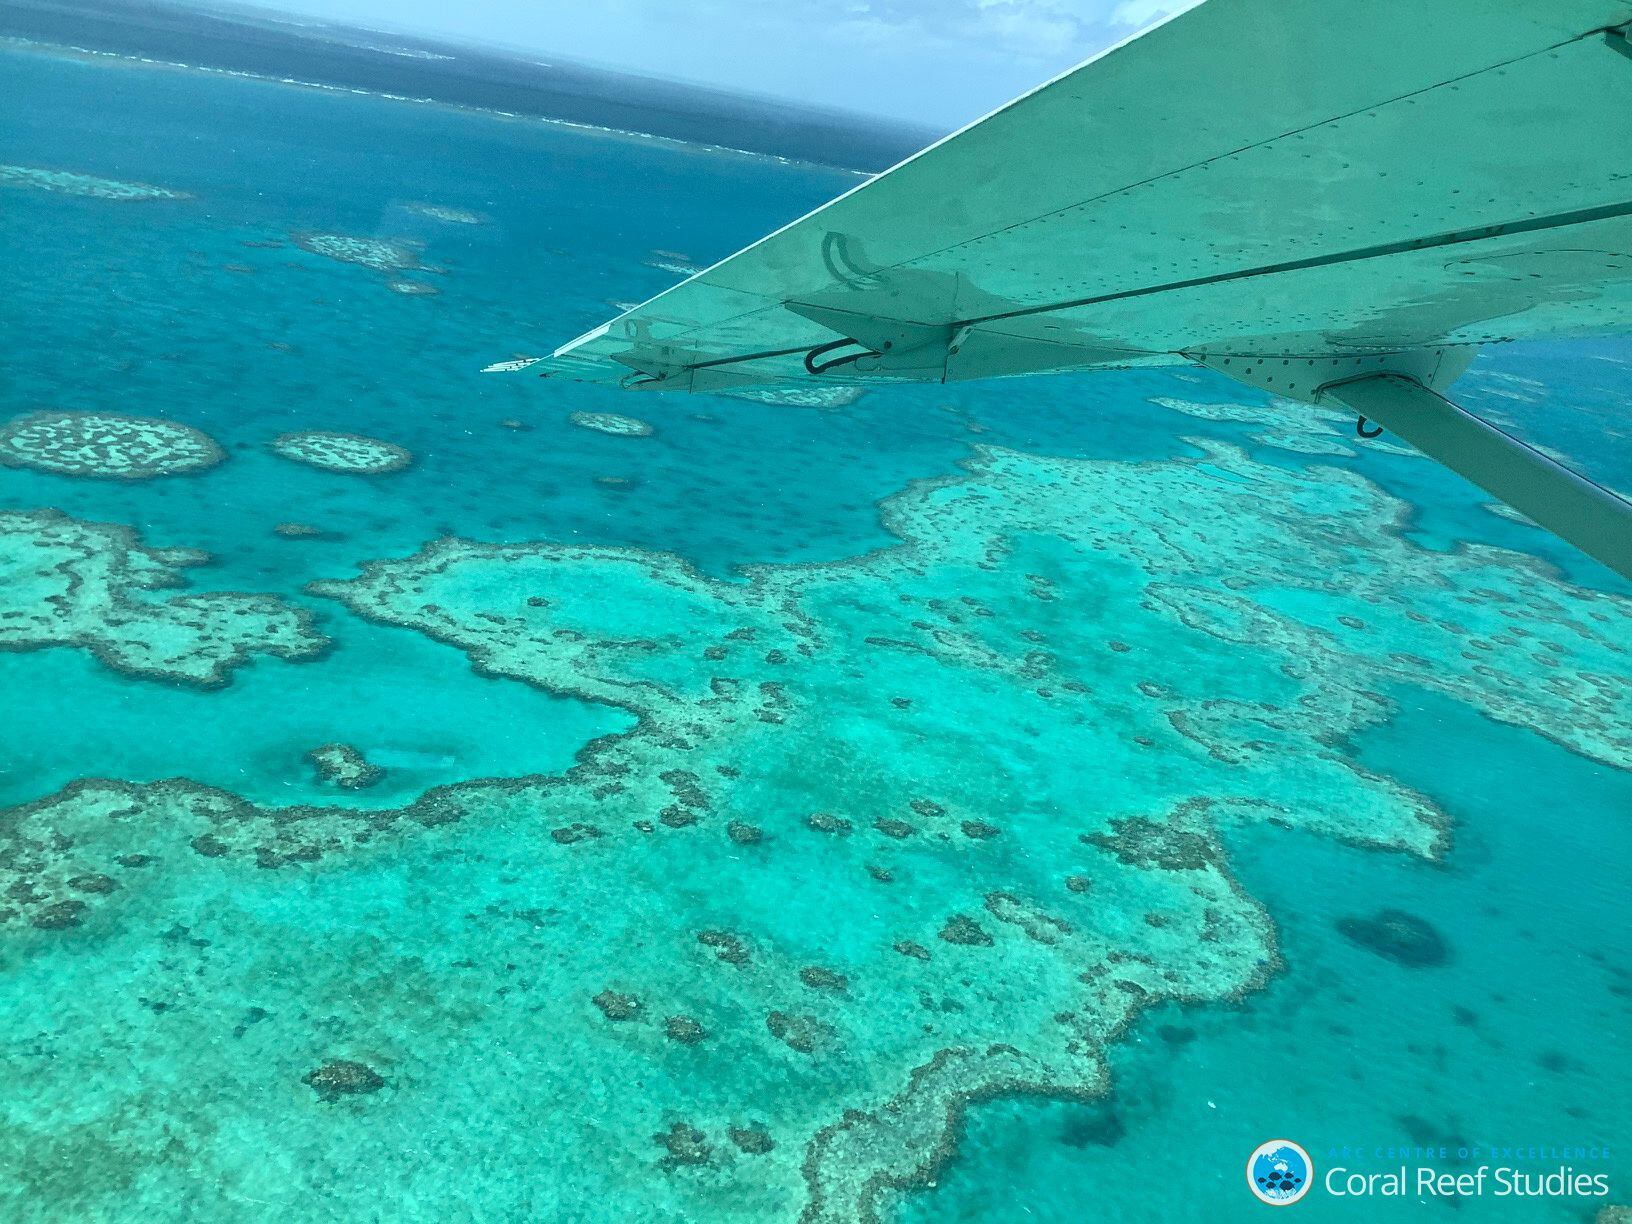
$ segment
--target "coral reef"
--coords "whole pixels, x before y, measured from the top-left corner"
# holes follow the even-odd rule
[[[275,535],[287,539],[314,539],[335,538],[335,534],[310,524],[294,521],[279,522],[273,529]]]
[[[701,266],[692,262],[684,256],[670,252],[654,252],[653,257],[646,261],[646,267],[675,273],[684,277],[689,277],[703,270]]]
[[[853,405],[865,396],[864,388],[849,386],[816,386],[812,387],[780,387],[744,388],[722,393],[731,398],[774,406],[826,409],[836,409]]]
[[[205,470],[218,464],[226,457],[220,447],[204,433],[175,421],[98,412],[45,411],[15,418],[0,427],[0,463],[66,475],[127,480],[136,480]]]
[[[450,224],[473,226],[485,224],[487,219],[481,214],[471,210],[451,206],[420,202],[415,202],[407,206],[410,211],[417,215]]]
[[[1322,457],[1354,457],[1361,450],[1400,455],[1416,455],[1413,449],[1379,438],[1358,439],[1356,435],[1354,417],[1343,412],[1289,400],[1272,398],[1263,403],[1245,404],[1235,402],[1217,403],[1167,397],[1152,397],[1151,403],[1200,420],[1263,426],[1262,430],[1252,435],[1252,440],[1260,445],[1295,454]]]
[[[344,1059],[334,1059],[315,1069],[302,1079],[325,1101],[332,1103],[345,1096],[374,1093],[384,1087],[386,1082],[377,1072],[363,1063]]]
[[[227,684],[231,671],[259,654],[291,659],[315,658],[328,643],[312,629],[309,615],[273,596],[220,592],[153,595],[184,584],[183,570],[206,563],[207,556],[182,549],[157,550],[142,547],[128,528],[84,522],[53,511],[0,512],[0,650],[22,651],[58,646],[85,648],[107,667],[129,675],[209,687]]]
[[[745,1153],[756,1155],[767,1154],[775,1148],[774,1139],[763,1126],[732,1127],[727,1130],[732,1143]]]
[[[578,427],[593,431],[621,437],[645,437],[654,434],[654,428],[649,422],[618,414],[575,411],[569,417],[570,422]]]
[[[668,1131],[655,1134],[653,1139],[669,1153],[660,1162],[660,1168],[669,1169],[686,1165],[703,1165],[709,1162],[713,1150],[704,1133],[696,1127],[684,1122],[675,1122]]]
[[[972,918],[962,913],[949,916],[939,933],[939,938],[952,944],[974,947],[992,947],[996,941]]]
[[[319,780],[349,790],[365,789],[378,783],[384,776],[384,770],[368,762],[362,752],[350,745],[342,743],[329,743],[311,750],[305,755],[316,771]]]
[[[380,475],[402,471],[413,463],[413,455],[402,447],[377,439],[359,435],[327,431],[300,431],[279,435],[270,444],[272,451],[282,457],[330,472],[364,475]]]
[[[420,267],[417,249],[408,243],[383,239],[322,233],[299,233],[291,235],[292,242],[302,250],[336,261],[354,264],[385,273],[398,272]]]
[[[641,1013],[641,1003],[634,995],[619,993],[608,988],[595,995],[593,1001],[607,1019],[613,1021],[625,1021],[637,1018]]]
[[[1412,968],[1422,968],[1443,965],[1450,959],[1450,951],[1444,939],[1434,927],[1421,917],[1395,909],[1385,909],[1370,917],[1347,916],[1337,920],[1336,927],[1344,937],[1381,957]]]
[[[812,1015],[773,1010],[766,1016],[766,1027],[771,1036],[801,1054],[814,1054],[818,1046],[828,1041],[834,1036],[832,1028]]]
[[[479,673],[629,712],[633,729],[586,744],[566,774],[446,786],[398,809],[264,808],[194,784],[87,782],[0,817],[0,936],[34,948],[109,938],[139,920],[198,927],[223,910],[245,924],[321,889],[337,916],[317,934],[258,943],[256,971],[312,983],[294,1011],[331,1018],[347,1048],[390,1070],[390,1090],[358,1103],[388,1131],[434,1108],[508,1119],[482,1140],[550,1172],[562,1216],[659,1190],[674,1218],[868,1220],[886,1191],[932,1178],[952,1153],[967,1104],[1013,1093],[1090,1100],[1106,1091],[1106,1048],[1143,1009],[1164,1001],[1231,1001],[1259,988],[1280,964],[1270,919],[1233,878],[1220,827],[1263,822],[1433,859],[1447,848],[1447,820],[1426,797],[1363,766],[1348,747],[1411,688],[1439,693],[1612,765],[1632,765],[1631,602],[1571,586],[1540,564],[1489,547],[1430,554],[1398,532],[1406,510],[1351,472],[1266,465],[1235,448],[1197,440],[1193,459],[1147,466],[1050,459],[981,448],[961,476],[916,486],[883,506],[898,545],[843,562],[766,567],[714,578],[672,555],[567,544],[484,544],[449,538],[308,589],[361,615],[457,647]],[[200,1085],[152,1107],[173,1135],[201,1136],[233,1109],[264,1132],[277,1107]],[[228,989],[247,969],[198,958],[203,977],[164,976],[178,990]],[[473,1089],[450,1050],[490,1049],[503,1069]],[[209,882],[193,911],[168,913],[163,875]],[[138,1060],[174,1037],[144,1021],[122,1039]],[[33,1059],[20,1089],[88,1065]],[[399,1169],[394,1151],[361,1137],[360,1167]],[[379,929],[380,895],[410,898],[386,936]],[[287,1074],[294,1080],[325,1052],[307,1045]],[[274,1016],[242,1040],[279,1032]]]
[[[18,165],[0,165],[0,186],[19,186],[52,193],[119,202],[164,201],[178,201],[192,198],[188,193],[154,185],[110,179],[76,172]]]
[[[820,966],[808,966],[801,969],[799,975],[801,982],[811,989],[841,994],[847,990],[848,981],[844,975]]]
[[[701,1024],[693,1017],[682,1015],[676,1015],[665,1018],[665,1032],[670,1039],[686,1045],[693,1045],[704,1039],[706,1032]]]

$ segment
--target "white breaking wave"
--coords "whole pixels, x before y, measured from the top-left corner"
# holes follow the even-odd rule
[[[184,70],[343,94],[378,98],[383,100],[431,106],[523,122],[531,122],[588,133],[649,142],[691,152],[730,155],[768,161],[787,166],[803,166],[870,177],[870,172],[825,165],[805,160],[635,130],[469,105],[435,98],[402,95],[379,91],[172,60],[160,59],[9,36],[0,38],[0,47],[88,57],[131,64]]]

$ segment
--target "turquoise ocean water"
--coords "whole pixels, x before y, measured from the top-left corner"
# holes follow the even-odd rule
[[[1632,971],[1625,870],[1632,848],[1632,590],[1433,466],[1206,374],[1143,373],[897,390],[824,406],[641,396],[476,372],[491,361],[543,352],[854,184],[856,175],[740,152],[17,45],[0,52],[0,166],[28,170],[0,181],[0,422],[52,409],[178,421],[214,439],[226,457],[209,471],[127,481],[0,466],[0,1112],[0,1219],[1165,1219],[1256,1214],[1241,1167],[1262,1140],[1294,1138],[1324,1167],[1385,1169],[1405,1159],[1603,1172],[1627,1202]],[[1632,344],[1605,341],[1492,350],[1463,382],[1465,400],[1622,488],[1632,488]],[[1340,1201],[1316,1192],[1297,1209],[1322,1218],[1591,1220],[1602,1199]],[[326,472],[273,454],[274,437],[307,429],[368,436],[408,449],[413,465],[382,476]],[[281,657],[251,631],[240,593],[273,597],[304,642]],[[382,771],[365,789],[325,781],[305,754],[338,742]],[[388,271],[328,257],[313,234],[382,242],[406,266]],[[73,548],[50,552],[32,515],[43,509],[137,535],[75,527]],[[169,189],[174,198],[114,199],[58,172]],[[651,434],[616,437],[572,422],[579,412],[639,416]],[[131,582],[149,549],[184,587]],[[243,651],[200,685],[196,659]],[[198,605],[239,610],[183,632]]]

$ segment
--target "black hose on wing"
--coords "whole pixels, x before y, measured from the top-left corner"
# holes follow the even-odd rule
[[[819,359],[835,351],[851,346],[857,346],[861,343],[851,338],[843,338],[810,349],[804,356],[804,365],[808,373],[814,376],[836,368],[854,363],[864,357],[881,355],[873,350],[861,345],[859,350],[824,362]]]

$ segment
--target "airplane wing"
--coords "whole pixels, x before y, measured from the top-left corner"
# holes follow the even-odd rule
[[[956,380],[1039,372],[1198,362],[1296,400],[1366,402],[1369,415],[1540,520],[1559,497],[1576,500],[1561,533],[1632,578],[1632,509],[1502,434],[1493,459],[1438,418],[1461,411],[1438,397],[1482,344],[1517,338],[1625,331],[1632,315],[1632,0],[1206,0],[1037,89],[751,246],[559,349],[537,372],[648,390],[728,391],[739,387]],[[1388,376],[1359,393],[1346,384]]]

